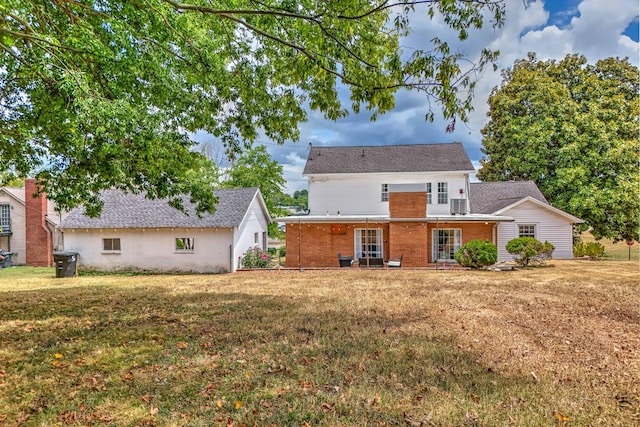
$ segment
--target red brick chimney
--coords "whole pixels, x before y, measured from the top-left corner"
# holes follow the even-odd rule
[[[30,178],[25,180],[25,198],[26,220],[26,255],[25,257],[27,266],[42,267],[48,267],[52,265],[52,239],[51,232],[46,224],[47,204],[46,194],[42,192],[39,196],[34,197],[38,188],[36,180]]]

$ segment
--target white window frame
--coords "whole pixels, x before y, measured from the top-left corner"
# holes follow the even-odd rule
[[[427,191],[426,190],[427,196],[427,204],[433,204],[432,189],[432,183],[430,182],[428,183],[426,183]]]
[[[518,237],[530,237],[537,238],[537,226],[536,224],[532,224],[528,223],[530,224],[518,224]],[[526,228],[530,230],[523,232],[523,228]],[[532,235],[530,232],[531,230],[533,233]]]
[[[455,262],[454,254],[455,254],[462,244],[462,228],[434,228],[432,231],[432,260],[435,262]]]
[[[12,232],[11,225],[11,204],[0,204],[0,231],[5,232]]]
[[[354,252],[356,258],[367,258],[367,254],[369,258],[383,258],[383,232],[381,228],[358,228],[354,230]]]
[[[448,204],[449,200],[448,195],[448,183],[446,182],[438,182],[437,185],[437,192],[438,190],[437,200],[438,204]]]
[[[381,202],[388,202],[389,200],[388,184],[384,183],[382,184],[381,185]]]
[[[102,249],[103,253],[120,253],[121,251],[121,239],[117,237],[113,238],[102,238]],[[110,249],[108,249],[106,244],[108,240],[110,243]],[[115,244],[117,241],[117,249],[115,249]]]
[[[195,238],[191,237],[175,237],[175,251],[181,253],[194,253],[195,249]]]

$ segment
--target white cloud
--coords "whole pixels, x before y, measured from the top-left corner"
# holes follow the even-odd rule
[[[309,141],[315,145],[366,145],[408,143],[435,143],[457,141],[464,144],[475,165],[481,156],[481,129],[486,123],[487,102],[491,89],[501,83],[500,70],[511,67],[515,60],[526,58],[528,52],[535,52],[539,60],[559,60],[571,53],[583,54],[592,63],[608,57],[628,57],[634,65],[639,66],[640,44],[622,33],[638,17],[638,0],[584,0],[575,8],[554,12],[552,16],[545,8],[546,2],[555,7],[551,0],[528,1],[527,8],[521,0],[506,1],[507,11],[505,25],[497,30],[488,22],[483,29],[470,31],[469,40],[458,42],[456,34],[441,21],[430,21],[423,15],[413,19],[413,34],[401,43],[407,53],[416,48],[429,48],[429,40],[436,36],[449,41],[453,51],[462,52],[469,58],[477,58],[483,48],[499,49],[501,53],[498,63],[498,71],[486,70],[475,89],[474,108],[468,124],[458,123],[456,131],[450,135],[444,132],[447,123],[437,115],[434,123],[424,122],[424,116],[428,109],[428,101],[418,92],[398,92],[396,99],[396,109],[371,122],[367,111],[334,122],[326,119],[319,112],[309,112],[307,122],[300,125],[301,138],[299,144],[279,146],[268,145],[269,153],[285,167],[285,176],[289,181],[287,193],[306,187],[306,183],[299,173],[304,166]],[[346,106],[350,104],[348,90],[341,88],[340,95]],[[439,106],[433,105],[436,112]]]

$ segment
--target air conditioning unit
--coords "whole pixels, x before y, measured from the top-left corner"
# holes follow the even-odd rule
[[[463,215],[467,213],[466,205],[467,199],[450,199],[450,213],[453,215],[460,214],[458,215]]]

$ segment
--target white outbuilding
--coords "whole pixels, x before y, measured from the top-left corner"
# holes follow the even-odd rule
[[[238,267],[240,259],[247,249],[258,247],[266,251],[268,225],[271,219],[262,196],[258,188],[213,190],[218,201],[214,214],[196,215],[195,205],[184,199],[185,213],[169,205],[167,200],[151,200],[140,194],[131,194],[116,190],[105,191],[100,196],[104,204],[100,217],[89,218],[82,207],[72,211],[57,227],[62,231],[64,250],[79,253],[79,267],[102,271],[150,271],[215,273],[234,272]]]

